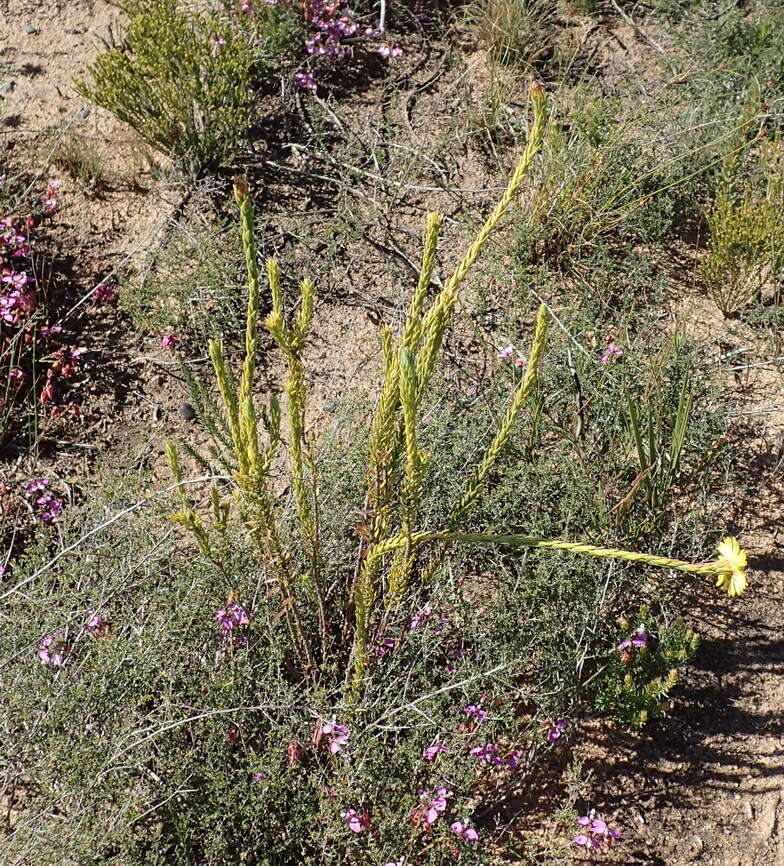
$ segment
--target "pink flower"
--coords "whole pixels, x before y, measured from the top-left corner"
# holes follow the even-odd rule
[[[459,821],[455,821],[450,826],[451,831],[465,840],[470,842],[477,841],[479,837],[477,831],[466,826],[466,823]]]
[[[613,342],[608,342],[605,348],[600,360],[605,363],[610,362],[619,358],[623,355],[623,350]]]
[[[396,646],[396,641],[389,639],[382,641],[376,649],[376,657],[383,658],[394,650]]]
[[[435,796],[431,798],[427,790],[420,791],[420,797],[427,802],[424,808],[424,824],[428,829],[438,819],[439,815],[445,811],[448,804],[448,798],[452,796],[452,792],[445,787],[441,786],[436,791]]]
[[[256,772],[252,775],[252,779],[254,783],[260,783],[268,778],[268,774],[262,771],[260,772]]]
[[[109,637],[110,626],[109,622],[101,615],[94,615],[88,622],[86,627],[93,637],[105,639]]]
[[[483,745],[475,747],[469,750],[469,755],[481,760],[485,761],[495,766],[502,766],[503,762],[498,753],[498,747],[492,743],[487,743]]]
[[[567,722],[562,720],[554,721],[546,720],[543,724],[546,730],[547,739],[552,742],[560,738],[568,726]]]
[[[496,357],[500,360],[506,360],[514,357],[514,366],[520,368],[527,364],[527,360],[517,352],[515,348],[512,344],[509,344],[498,351]]]
[[[584,830],[572,839],[572,843],[578,846],[588,848],[599,849],[605,844],[608,848],[616,841],[621,840],[622,836],[618,830],[607,825],[605,821],[594,817],[596,813],[592,810],[587,814],[577,818],[577,824]]]
[[[354,833],[362,833],[370,824],[370,816],[368,812],[358,813],[353,809],[349,809],[341,813],[341,817],[345,820],[350,830]]]
[[[391,46],[387,44],[382,44],[376,47],[376,52],[386,59],[396,59],[402,56],[403,52],[401,48],[397,46]]]
[[[170,333],[164,335],[161,339],[160,345],[164,348],[172,348],[176,346],[179,342],[179,338],[174,334]]]
[[[481,705],[469,705],[464,708],[463,712],[478,723],[481,723],[487,720],[488,716],[487,712],[481,708]]]
[[[420,610],[415,612],[411,620],[409,628],[412,630],[418,629],[424,622],[432,616],[433,610],[432,604],[428,601]]]
[[[308,90],[315,91],[317,88],[317,80],[315,76],[312,72],[306,72],[298,71],[293,76],[293,82],[296,87],[303,90]]]
[[[317,727],[314,733],[314,743],[318,746],[323,736],[327,740],[329,752],[334,755],[340,753],[347,744],[350,733],[348,726],[334,722],[323,724]]]
[[[445,752],[449,751],[449,747],[439,744],[434,744],[425,749],[422,754],[422,758],[426,761],[431,763],[435,761],[439,753]]]
[[[93,293],[93,297],[96,302],[111,305],[117,304],[117,292],[115,287],[104,282],[101,282],[95,289]]]
[[[68,647],[64,640],[62,634],[58,632],[45,637],[39,642],[37,655],[40,661],[45,664],[49,664],[55,667],[63,667],[68,651]]]
[[[643,624],[640,624],[630,638],[625,640],[618,644],[617,649],[620,651],[638,649],[647,646],[650,638]]]

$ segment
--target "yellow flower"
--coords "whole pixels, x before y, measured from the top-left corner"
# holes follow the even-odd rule
[[[724,589],[730,597],[742,594],[747,587],[748,582],[745,573],[745,569],[747,565],[747,554],[740,546],[737,540],[732,537],[726,537],[718,546],[719,557],[717,565],[723,571],[718,575],[716,585]]]

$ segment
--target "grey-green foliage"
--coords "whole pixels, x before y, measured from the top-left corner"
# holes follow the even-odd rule
[[[229,163],[246,140],[254,117],[254,92],[264,68],[265,45],[237,23],[242,18],[215,10],[209,11],[199,4],[186,6],[174,0],[131,0],[123,5],[128,19],[122,44],[109,49],[88,66],[88,77],[78,83],[79,92],[132,126],[145,142],[175,159],[180,165],[195,173],[207,166]],[[262,11],[271,30],[286,26]],[[270,34],[270,44],[279,42]]]
[[[6,849],[18,857],[33,849],[39,866],[72,861],[87,866],[120,860],[128,866],[261,863],[272,865],[381,863],[407,856],[429,866],[453,863],[452,820],[469,818],[486,844],[463,850],[468,863],[482,864],[513,814],[518,790],[535,784],[537,767],[548,746],[540,731],[542,718],[575,718],[583,699],[582,683],[594,657],[603,657],[616,639],[610,612],[636,609],[651,595],[677,594],[677,583],[640,582],[637,570],[600,561],[477,548],[454,549],[434,592],[422,596],[380,637],[394,642],[394,649],[373,667],[362,703],[352,709],[322,685],[307,686],[293,679],[284,654],[288,641],[268,572],[253,556],[242,525],[211,532],[212,561],[167,537],[164,516],[173,507],[163,495],[80,544],[73,553],[4,601],[10,624],[0,635],[4,688],[0,713],[3,783],[26,791]],[[570,536],[624,537],[607,519],[605,486],[631,457],[611,444],[623,425],[619,366],[610,378],[599,361],[583,369],[586,391],[592,398],[587,453],[580,462],[569,439],[558,434],[569,396],[541,402],[569,379],[558,340],[547,363],[533,429],[526,421],[503,456],[472,519],[472,526],[493,530],[563,531]],[[444,379],[426,416],[422,444],[435,455],[424,486],[421,516],[426,525],[440,525],[461,486],[460,477],[485,449],[508,397],[509,382],[489,388],[478,401],[465,399]],[[353,580],[363,503],[366,401],[350,399],[321,447],[322,543],[332,582]],[[422,789],[446,783],[454,793],[443,821],[425,834],[408,823]],[[136,499],[143,485],[138,482],[89,507],[64,529],[66,542]],[[477,762],[466,753],[487,741],[528,754],[525,779]],[[352,732],[344,752],[334,757],[310,744],[317,719],[347,721]],[[252,617],[243,635],[223,644],[215,615],[232,596]],[[57,671],[35,659],[38,640],[59,631],[70,648],[65,666]],[[345,809],[370,810],[373,832],[354,835],[339,814]],[[32,574],[46,557],[45,547],[13,566],[14,583]],[[474,732],[462,708],[482,702],[491,718]],[[92,638],[85,625],[96,612],[112,624],[108,639]],[[432,764],[422,759],[422,751],[436,741],[451,747]],[[434,611],[420,628],[410,628],[414,612],[428,601]],[[281,531],[294,532],[296,516],[289,507]]]
[[[122,285],[119,304],[131,317],[138,328],[160,334],[170,330],[195,338],[203,345],[210,338],[241,331],[244,313],[244,268],[241,245],[235,231],[229,231],[223,222],[204,224],[200,221],[186,219],[173,226],[167,242],[153,254],[140,275],[129,276]]]

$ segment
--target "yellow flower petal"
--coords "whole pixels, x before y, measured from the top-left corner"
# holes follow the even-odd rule
[[[718,552],[721,560],[724,560],[729,567],[733,570],[741,570],[745,568],[747,564],[747,556],[745,551],[741,549],[737,540],[733,537],[726,537],[718,546]]]
[[[745,569],[747,565],[747,554],[740,546],[737,540],[732,537],[726,537],[718,546],[719,558],[717,564],[722,570],[718,575],[716,585],[726,591],[729,597],[733,597],[741,594],[746,590],[748,583],[745,573]]]

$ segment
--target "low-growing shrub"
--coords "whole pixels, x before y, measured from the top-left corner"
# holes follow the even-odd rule
[[[709,233],[706,256],[701,263],[701,274],[711,297],[726,317],[736,314],[762,293],[766,286],[774,288],[784,269],[784,223],[781,218],[784,201],[784,141],[776,138],[763,144],[758,158],[748,178],[743,177],[734,158],[729,171],[725,171],[716,199],[705,215]]]
[[[130,0],[124,6],[128,21],[122,44],[109,49],[88,66],[89,77],[77,85],[82,94],[129,124],[145,142],[175,159],[192,172],[231,161],[247,140],[254,117],[254,94],[269,58],[266,43],[255,40],[243,24],[242,13],[184,6],[175,0]],[[265,34],[269,27],[269,48],[281,46],[279,30],[291,28],[291,18],[267,7],[257,10],[263,21],[252,22]]]

